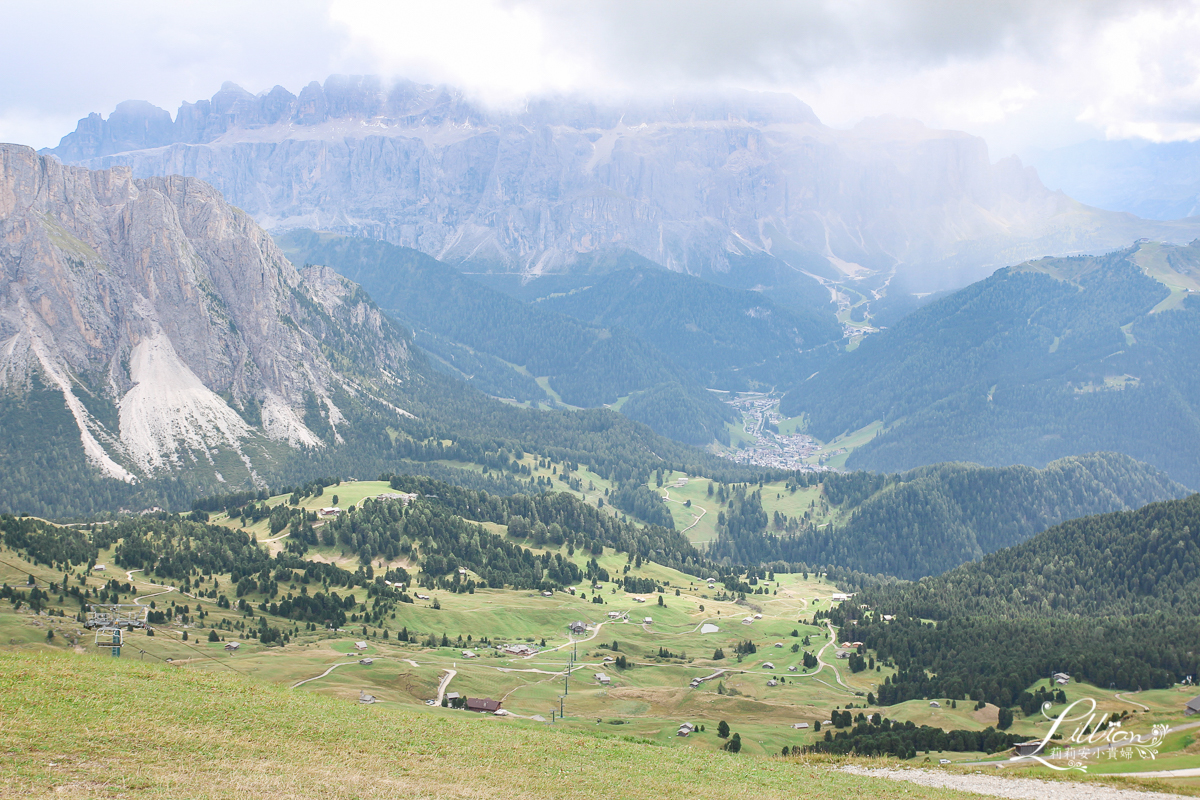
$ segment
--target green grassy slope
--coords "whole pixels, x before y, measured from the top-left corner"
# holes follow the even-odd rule
[[[952,791],[894,784],[837,773],[822,766],[654,746],[616,736],[561,733],[539,724],[446,712],[424,715],[390,709],[385,705],[364,706],[257,683],[233,673],[208,673],[94,657],[8,652],[0,653],[0,713],[7,722],[0,730],[0,782],[17,795],[121,796],[256,797],[456,797],[561,798],[594,797],[657,798],[688,795],[751,798],[792,795],[798,790],[822,796],[869,794],[880,797],[952,798],[966,796]]]

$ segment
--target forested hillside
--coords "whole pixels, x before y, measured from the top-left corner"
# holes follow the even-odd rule
[[[566,314],[590,324],[628,329],[655,347],[675,363],[691,370],[704,386],[732,390],[752,389],[751,380],[773,384],[795,377],[785,372],[797,353],[842,337],[832,303],[826,302],[823,309],[792,310],[778,305],[763,292],[731,289],[688,275],[645,267],[615,271],[600,277],[589,287],[539,301],[538,306]]]
[[[849,457],[849,467],[890,471],[953,459],[995,465],[1018,463],[1042,465],[1062,456],[1102,450],[1120,451],[1163,469],[1190,487],[1200,487],[1200,377],[1195,356],[1200,350],[1200,297],[1196,296],[1200,244],[1185,247],[1145,243],[1100,257],[1046,259],[1007,269],[918,310],[797,385],[781,403],[784,414],[807,413],[812,434],[824,439],[882,420],[887,430]]]
[[[718,529],[718,537],[709,550],[710,557],[746,564],[777,560],[815,564],[834,564],[862,572],[914,579],[938,573],[1012,545],[1065,520],[1183,496],[1187,490],[1153,468],[1119,454],[1103,453],[1057,460],[1041,470],[1023,466],[992,468],[969,464],[942,464],[888,476],[865,473],[832,474],[823,478],[823,501],[840,509],[842,522],[818,528],[805,518],[792,525],[785,521],[768,519],[755,491],[735,493]]]
[[[38,564],[67,566],[94,563],[100,550],[116,544],[114,559],[118,566],[183,583],[185,590],[202,576],[230,572],[238,598],[247,591],[269,591],[263,586],[283,580],[277,573],[284,570],[334,571],[334,585],[373,585],[373,571],[366,570],[376,558],[405,558],[415,566],[415,579],[424,585],[467,592],[472,586],[552,589],[580,582],[582,575],[561,555],[535,555],[520,544],[585,551],[599,556],[606,547],[694,574],[718,575],[683,535],[658,525],[640,526],[594,507],[565,491],[502,497],[417,476],[394,476],[391,487],[418,497],[411,503],[390,499],[369,499],[337,518],[314,527],[315,516],[286,502],[269,509],[252,492],[199,500],[196,511],[187,516],[165,514],[126,516],[110,524],[76,528],[57,527],[37,519],[0,515],[0,542]],[[244,531],[208,522],[208,511],[228,511],[230,518],[271,518],[273,531],[289,531],[285,550],[273,557]],[[304,558],[310,547],[339,547],[358,556],[360,566],[355,574]],[[507,525],[508,539],[480,526],[481,521]],[[463,565],[479,576],[468,583],[457,572]],[[388,577],[409,584],[408,575]]]
[[[569,404],[588,408],[614,402],[622,396],[672,383],[688,396],[688,402],[706,418],[729,419],[732,413],[701,387],[691,376],[642,340],[625,329],[594,326],[522,302],[480,284],[419,251],[376,241],[294,230],[278,238],[281,247],[296,263],[324,263],[365,288],[379,305],[415,331],[417,344],[427,349],[437,365],[495,395],[525,401],[550,399],[533,378],[548,377],[548,386]],[[712,438],[696,442],[694,425],[685,441],[706,445]],[[665,435],[674,435],[675,425],[655,428]]]
[[[1200,669],[1200,494],[1185,499],[1156,503],[1139,509],[1072,520],[1045,531],[1026,542],[939,576],[915,583],[870,587],[831,614],[836,624],[854,623],[854,635],[881,658],[894,660],[900,672],[880,689],[880,702],[890,703],[918,697],[974,698],[1006,706],[1023,703],[1022,689],[1053,671],[1063,671],[1100,685],[1127,689],[1167,687]]]
[[[982,615],[1000,618],[1096,617],[1160,612],[1200,617],[1200,493],[1184,499],[1154,503],[1137,509],[1068,520],[1015,547],[1007,548],[944,574],[907,585],[897,585],[868,592],[875,607],[897,613],[937,620]]]

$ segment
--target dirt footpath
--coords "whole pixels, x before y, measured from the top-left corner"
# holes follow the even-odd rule
[[[1016,800],[1134,800],[1179,800],[1180,795],[1119,788],[1094,784],[1071,783],[1022,778],[1007,778],[985,774],[960,774],[935,770],[869,768],[845,765],[842,770],[856,775],[910,782],[925,786],[951,789]]]

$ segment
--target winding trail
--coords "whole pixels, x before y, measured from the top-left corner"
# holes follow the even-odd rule
[[[825,662],[822,658],[822,655],[829,647],[834,645],[836,641],[836,635],[829,620],[826,620],[827,629],[829,634],[829,641],[817,652],[816,657],[820,668],[807,676],[814,676],[827,667],[832,671],[838,684],[843,688],[849,691],[854,692],[842,679],[839,672],[833,664]]]
[[[1134,701],[1122,696],[1122,693],[1115,693],[1114,698],[1123,702],[1125,702],[1138,707],[1144,711],[1150,711],[1149,707],[1138,702]]]
[[[138,605],[143,605],[142,600],[159,596],[173,592],[178,591],[176,588],[151,582],[143,579],[143,584],[163,589],[164,591],[157,592],[139,596],[133,598],[133,602]],[[126,571],[127,579],[131,584],[134,582],[133,573],[144,571],[141,569]],[[180,591],[180,594],[189,597],[193,595],[188,595]]]
[[[693,514],[694,518],[692,524],[681,530],[680,533],[685,533],[695,527],[702,519],[706,515],[707,510],[695,503],[688,508],[695,508],[701,510],[698,516]],[[670,502],[674,502],[683,505],[683,501],[679,501],[671,498],[668,489],[662,486],[663,496],[663,500]]]
[[[349,665],[354,665],[358,663],[357,661],[347,661],[334,664],[322,673],[316,676],[302,680],[292,685],[290,688],[294,689],[306,683],[320,679],[325,677],[331,673],[337,668]]]
[[[457,670],[453,669],[445,669],[446,674],[441,680],[438,687],[438,694],[436,700],[436,705],[441,706],[445,695],[446,690],[450,682],[457,674]]]

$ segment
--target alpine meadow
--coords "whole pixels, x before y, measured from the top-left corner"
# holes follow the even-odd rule
[[[148,7],[10,4],[0,34],[0,62],[22,78],[0,93],[0,780],[3,797],[222,798],[828,796],[1149,800],[1200,795],[1200,179],[1199,3],[928,4],[883,0],[859,8],[821,0],[711,4],[468,0],[447,4],[337,0]]]

